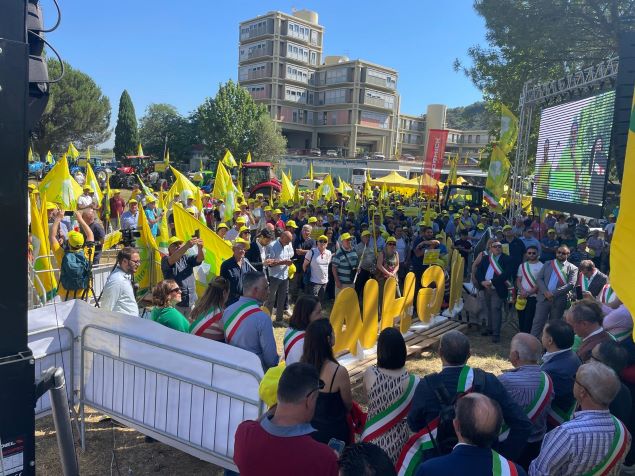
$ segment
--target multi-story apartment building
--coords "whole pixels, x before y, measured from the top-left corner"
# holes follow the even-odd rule
[[[466,162],[470,159],[481,159],[488,144],[496,139],[490,135],[489,131],[485,129],[471,130],[465,130],[447,129],[449,130],[446,148],[446,154],[459,154],[460,160]]]
[[[376,152],[392,157],[397,145],[398,96],[396,91],[397,71],[362,60],[351,60],[342,56],[323,56],[322,51],[324,28],[318,24],[318,14],[301,9],[291,15],[280,12],[270,12],[240,24],[239,70],[238,80],[256,100],[265,104],[272,118],[278,122],[288,141],[288,149],[334,149],[343,157]]]
[[[424,117],[401,114],[399,116],[398,143],[398,154],[401,156],[409,155],[414,157],[418,157],[424,154],[423,150],[425,142],[426,128],[426,122]]]

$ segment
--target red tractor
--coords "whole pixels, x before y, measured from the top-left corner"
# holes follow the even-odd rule
[[[242,191],[249,192],[250,196],[261,193],[266,196],[270,196],[273,191],[281,192],[281,182],[275,176],[272,171],[272,164],[269,162],[253,162],[242,164]]]
[[[161,188],[165,188],[165,178],[159,173],[155,171],[154,162],[152,157],[147,155],[139,156],[127,156],[120,160],[117,168],[110,179],[110,186],[117,188],[131,188],[137,181],[135,175],[138,175],[143,181],[145,185],[152,187],[156,189]]]

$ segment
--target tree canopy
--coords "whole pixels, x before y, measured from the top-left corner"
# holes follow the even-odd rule
[[[474,129],[490,129],[497,123],[497,115],[492,113],[486,106],[486,102],[481,101],[465,106],[447,109],[446,118],[447,127],[461,130]]]
[[[116,127],[115,128],[115,138],[114,153],[117,158],[125,155],[133,155],[136,151],[139,141],[137,122],[134,106],[130,96],[125,89],[121,95],[119,103],[119,109]]]
[[[199,137],[212,160],[218,160],[223,156],[225,149],[229,149],[237,160],[243,160],[250,150],[255,160],[273,160],[275,156],[283,154],[286,146],[286,142],[269,117],[264,105],[256,103],[247,90],[230,80],[225,84],[220,86],[215,98],[207,98],[199,108],[196,114],[199,130]]]
[[[90,76],[74,68],[65,61],[64,66],[65,72],[64,76],[59,82],[51,84],[49,101],[43,114],[33,130],[34,147],[42,159],[49,150],[61,151],[72,141],[80,149],[98,144],[107,140],[110,135],[108,128],[110,119],[111,109],[109,100]],[[48,64],[49,75],[52,79],[61,75],[61,67],[57,59],[49,59]]]
[[[169,104],[161,103],[149,105],[144,115],[139,122],[139,138],[145,153],[162,159],[166,142],[172,160],[181,160],[188,157],[192,147],[197,141],[197,126],[194,117],[187,118],[178,113],[175,107]]]

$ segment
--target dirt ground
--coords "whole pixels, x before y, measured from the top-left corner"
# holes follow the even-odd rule
[[[86,451],[82,451],[78,443],[76,451],[79,459],[80,471],[83,476],[101,476],[106,474],[129,475],[223,475],[222,469],[159,442],[151,443],[145,442],[144,435],[134,430],[113,425],[111,421],[101,421],[103,414],[89,410],[86,427]],[[507,361],[509,342],[514,332],[510,327],[503,329],[502,344],[492,344],[489,338],[481,337],[477,328],[468,329],[467,333],[472,344],[472,356],[469,361],[470,365],[498,374],[504,369],[512,367]],[[55,431],[51,416],[36,421],[36,466],[38,474],[46,476],[61,474]],[[435,352],[424,352],[421,358],[408,360],[407,365],[408,370],[423,375],[440,370],[441,364]],[[274,329],[279,349],[281,352],[284,329]],[[363,391],[359,390],[354,393],[355,399],[362,405],[367,402]]]

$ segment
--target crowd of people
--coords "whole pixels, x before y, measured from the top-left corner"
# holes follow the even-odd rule
[[[187,240],[171,237],[161,267],[164,279],[154,287],[150,319],[164,326],[245,349],[258,356],[265,372],[285,363],[270,410],[258,421],[243,421],[236,434],[234,460],[241,474],[397,474],[397,470],[419,475],[478,474],[635,474],[635,455],[630,451],[631,431],[635,424],[632,393],[635,389],[635,349],[632,316],[610,285],[609,253],[616,218],[611,215],[604,230],[591,229],[583,218],[548,213],[540,217],[522,213],[509,224],[504,215],[487,208],[444,208],[436,203],[393,195],[384,200],[376,196],[356,208],[341,194],[330,204],[311,203],[286,207],[258,195],[239,202],[229,221],[220,221],[226,213],[224,202],[203,194],[201,211],[194,206],[191,194],[182,194],[183,207],[231,245],[232,253],[199,297],[194,272],[203,261],[205,243],[196,235]],[[406,343],[397,328],[383,329],[377,340],[377,362],[362,375],[367,411],[354,402],[348,371],[333,353],[334,332],[323,308],[345,288],[353,288],[362,302],[366,281],[395,279],[400,290],[409,271],[414,273],[417,293],[427,267],[440,266],[449,277],[452,248],[465,259],[465,289],[477,295],[481,333],[500,343],[503,319],[515,321],[519,330],[510,341],[509,361],[511,369],[498,376],[469,366],[470,340],[454,330],[442,335],[438,351],[443,371],[420,377],[406,370]],[[81,254],[85,242],[100,242],[94,226],[99,206],[86,200],[86,208],[74,213],[79,232],[56,205],[50,204],[50,241],[60,265],[69,253]],[[135,247],[123,247],[101,295],[101,307],[132,316],[140,316],[131,279],[141,260]],[[156,209],[156,198],[137,189],[125,204],[116,190],[110,201],[111,216],[107,228],[136,229],[139,213],[145,213],[154,234],[160,220],[167,219],[174,233],[170,211]],[[278,354],[273,327],[285,327],[282,356]]]

